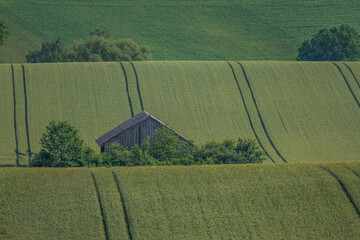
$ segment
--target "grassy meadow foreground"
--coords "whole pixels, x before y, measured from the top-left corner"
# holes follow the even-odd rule
[[[314,1],[294,0],[289,1],[269,0],[198,0],[194,1],[158,0],[147,1],[111,0],[64,0],[60,1],[48,0],[0,0],[0,13],[2,18],[8,25],[11,33],[8,42],[0,51],[0,62],[24,62],[26,54],[30,51],[40,48],[42,41],[53,41],[59,36],[63,37],[65,45],[72,43],[75,39],[84,38],[97,27],[106,28],[111,34],[113,39],[124,38],[129,38],[142,45],[148,45],[153,54],[153,59],[160,60],[295,60],[298,49],[303,41],[318,32],[320,28],[329,28],[346,22],[359,30],[360,24],[359,17],[360,1],[356,0],[338,1],[318,0]]]
[[[279,61],[253,62],[221,62],[199,61],[187,62],[156,61],[152,62],[134,62],[26,64],[0,64],[0,79],[1,83],[0,96],[0,165],[15,165],[18,158],[21,164],[27,164],[30,155],[40,151],[39,139],[50,121],[66,120],[80,130],[80,135],[91,148],[98,149],[95,139],[143,110],[148,112],[188,138],[200,144],[213,139],[217,140],[243,138],[255,139],[267,154],[267,162],[295,162],[354,161],[360,160],[360,62],[283,62]]]
[[[0,224],[0,239],[54,239],[101,239],[284,239],[357,239],[360,235],[360,162],[348,162],[346,163],[321,163],[269,164],[206,166],[96,168],[51,169],[13,168],[0,168],[1,197]]]

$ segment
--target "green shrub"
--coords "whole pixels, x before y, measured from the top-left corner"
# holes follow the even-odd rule
[[[254,140],[242,139],[239,138],[237,142],[233,140],[227,139],[220,142],[212,141],[207,143],[203,146],[198,149],[195,153],[195,158],[198,163],[207,164],[227,164],[250,163],[261,163],[265,159],[265,155],[263,151],[256,144]]]
[[[40,143],[43,148],[35,157],[30,163],[30,166],[35,167],[80,167],[85,166],[90,164],[94,165],[98,165],[98,158],[96,154],[93,150],[88,147],[84,146],[83,140],[78,136],[78,130],[73,127],[66,121],[51,121],[47,127],[45,132],[40,140]]]
[[[106,30],[96,29],[90,33],[91,37],[86,40],[81,39],[75,40],[65,51],[62,45],[62,41],[60,37],[53,43],[49,42],[44,42],[40,50],[34,51],[25,56],[28,63],[60,62],[89,62],[112,61],[140,61],[151,60],[151,53],[147,46],[140,46],[132,40],[128,39],[111,40],[110,35]]]

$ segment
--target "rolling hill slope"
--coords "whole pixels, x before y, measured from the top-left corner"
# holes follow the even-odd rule
[[[337,1],[320,0],[314,1],[293,0],[289,1],[267,0],[245,0],[208,0],[186,1],[168,0],[164,1],[156,0],[151,1],[85,0],[65,0],[61,1],[49,0],[0,0],[0,16],[7,24],[11,32],[7,44],[0,49],[0,62],[25,62],[24,56],[31,50],[39,49],[43,40],[53,41],[59,36],[63,37],[66,46],[76,39],[88,37],[89,33],[97,27],[108,29],[114,39],[123,38],[130,38],[140,44],[148,45],[153,53],[154,60],[295,60],[298,49],[303,41],[318,32],[320,28],[329,28],[343,23],[347,23],[360,30],[360,4],[359,0]]]
[[[46,125],[52,120],[67,120],[80,130],[80,134],[88,146],[99,149],[94,140],[108,131],[144,109],[200,145],[210,140],[221,140],[225,138],[247,138],[256,139],[268,155],[268,161],[276,162],[333,161],[349,161],[360,160],[360,107],[358,103],[360,99],[360,88],[357,84],[360,63],[263,62],[135,62],[133,63],[102,63],[10,64],[0,65],[1,80],[4,86],[1,90],[2,100],[1,104],[2,120],[0,127],[2,145],[0,149],[1,164],[15,164],[18,158],[20,164],[26,163],[30,153],[37,153],[40,149],[39,141]]]
[[[205,239],[213,238],[238,239],[357,239],[360,234],[360,204],[359,179],[360,162],[338,163],[261,164],[245,165],[156,167],[143,167],[62,169],[0,168],[1,195],[0,222],[0,237],[6,239],[46,239],[53,238],[55,233],[57,239],[79,238],[86,239]]]

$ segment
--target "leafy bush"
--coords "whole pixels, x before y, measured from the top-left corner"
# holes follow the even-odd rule
[[[58,121],[60,122],[51,121],[46,128],[46,132],[42,136],[40,143],[43,148],[35,157],[30,163],[30,166],[35,167],[43,166],[44,167],[80,167],[88,165],[88,159],[94,161],[94,151],[84,145],[83,140],[81,140],[78,134],[78,130],[65,121]]]
[[[195,153],[195,157],[197,162],[201,163],[210,164],[227,164],[250,163],[261,163],[265,159],[265,155],[263,151],[256,144],[254,140],[242,139],[239,138],[237,142],[227,139],[221,142],[212,141],[207,143],[203,146],[198,149]]]
[[[302,61],[355,61],[360,59],[360,36],[358,32],[352,27],[346,24],[344,24],[339,27],[341,28],[334,27],[330,29],[321,29],[311,40],[307,40],[303,42],[301,47],[298,49],[299,53],[297,60]]]
[[[54,42],[43,42],[40,50],[30,52],[26,57],[26,61],[29,63],[38,63],[57,62],[61,62],[63,59],[63,43],[61,38],[60,37]]]
[[[151,53],[147,46],[140,46],[132,40],[128,39],[111,40],[110,35],[106,30],[96,29],[90,33],[91,37],[86,40],[81,39],[74,41],[65,51],[62,46],[62,41],[60,37],[53,43],[49,42],[44,42],[40,50],[34,51],[25,56],[28,63],[60,62],[88,62],[111,61],[140,61],[151,60]]]

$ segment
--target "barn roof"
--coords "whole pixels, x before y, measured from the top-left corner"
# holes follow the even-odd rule
[[[101,146],[105,143],[112,139],[133,126],[149,118],[150,118],[158,122],[162,125],[166,127],[168,127],[163,123],[159,120],[145,111],[143,111],[116,127],[105,134],[99,138],[95,140],[98,145]],[[173,130],[181,139],[185,141],[189,141],[188,139],[180,134]]]

